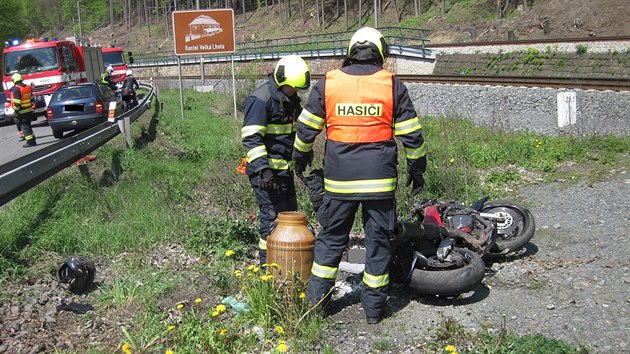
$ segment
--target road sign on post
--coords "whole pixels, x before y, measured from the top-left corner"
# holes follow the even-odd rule
[[[174,46],[176,55],[192,55],[226,53],[234,53],[235,47],[234,13],[232,9],[215,9],[212,10],[177,11],[173,12]]]
[[[174,50],[178,60],[178,66],[180,86],[180,104],[181,116],[184,117],[183,104],[183,91],[181,75],[181,55],[197,55],[227,53],[235,53],[235,45],[234,14],[233,9],[214,9],[209,10],[177,11],[173,12],[174,44]],[[232,64],[232,79],[234,107],[235,118],[237,116],[236,107],[235,78],[234,69]],[[201,71],[203,76],[203,67],[200,67]],[[203,56],[200,61],[203,63]]]

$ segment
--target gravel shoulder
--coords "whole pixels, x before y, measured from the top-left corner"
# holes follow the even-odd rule
[[[481,286],[457,299],[449,300],[415,295],[405,288],[392,289],[387,316],[379,325],[366,326],[356,286],[361,279],[351,275],[338,280],[339,293],[348,292],[335,303],[337,312],[331,316],[336,325],[324,338],[340,352],[376,352],[375,344],[386,342],[393,345],[392,352],[417,352],[424,342],[430,342],[438,325],[446,318],[451,318],[470,331],[485,329],[497,332],[504,323],[509,332],[522,335],[538,333],[550,338],[563,340],[575,346],[583,346],[594,352],[625,352],[629,351],[630,315],[630,261],[628,254],[630,247],[630,179],[628,160],[619,167],[607,170],[604,179],[590,185],[586,180],[532,185],[519,189],[518,201],[528,206],[536,220],[536,233],[527,248],[527,253],[521,257],[487,264],[488,272]]]

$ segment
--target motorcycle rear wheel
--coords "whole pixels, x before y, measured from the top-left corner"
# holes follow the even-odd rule
[[[476,253],[470,250],[463,248],[454,248],[453,251],[464,260],[462,265],[457,265],[452,262],[439,262],[435,255],[435,249],[425,252],[421,252],[426,256],[430,254],[428,267],[422,269],[418,268],[414,269],[408,285],[418,293],[428,295],[451,296],[457,296],[461,294],[472,290],[480,283],[484,276],[485,272],[485,266],[480,256]]]
[[[481,212],[488,213],[497,214],[504,217],[506,221],[501,223],[497,223],[497,238],[495,244],[490,250],[491,254],[512,252],[521,249],[533,237],[535,229],[534,217],[528,209],[508,201],[499,200],[486,202],[483,206]]]

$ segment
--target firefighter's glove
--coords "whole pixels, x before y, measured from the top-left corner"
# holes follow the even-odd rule
[[[260,180],[259,184],[261,189],[269,191],[272,190],[277,190],[278,188],[278,184],[271,169],[267,168],[265,168],[259,172],[259,180]]]
[[[421,193],[424,188],[425,182],[422,174],[419,174],[414,176],[408,173],[407,178],[406,185],[407,187],[411,185],[412,185],[412,197],[414,197]]]
[[[315,169],[307,176],[303,180],[309,192],[309,198],[312,204],[314,212],[316,213],[322,204],[322,201],[325,193],[324,184],[323,169]]]
[[[296,162],[295,165],[295,170],[297,175],[299,176],[303,176],[307,166],[308,165],[300,162]]]
[[[304,173],[306,169],[311,163],[313,159],[313,152],[312,150],[307,153],[301,154],[296,159],[295,152],[294,150],[295,171],[298,176],[303,176]]]

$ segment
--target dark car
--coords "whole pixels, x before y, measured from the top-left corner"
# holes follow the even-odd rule
[[[63,137],[63,132],[74,130],[82,130],[90,128],[107,121],[110,102],[116,102],[115,117],[123,113],[123,106],[119,99],[109,87],[96,83],[84,83],[82,84],[65,86],[58,89],[53,95],[47,109],[47,115],[48,123],[51,128],[54,137],[59,139]]]
[[[13,121],[11,117],[5,115],[4,109],[5,105],[6,97],[4,91],[0,91],[0,125],[6,125],[12,123],[13,123]]]

